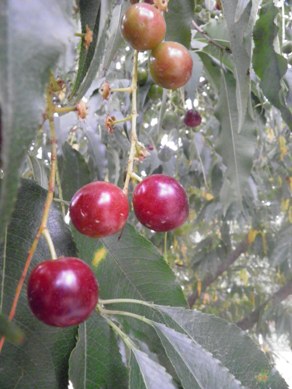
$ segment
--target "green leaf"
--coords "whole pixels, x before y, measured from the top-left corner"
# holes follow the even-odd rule
[[[243,389],[243,387],[228,370],[228,369],[219,362],[212,354],[205,350],[196,342],[185,335],[165,326],[165,325],[156,323],[154,326],[168,357],[170,360],[180,380],[184,389],[203,389],[207,388],[218,389]]]
[[[6,340],[15,344],[19,344],[23,343],[24,339],[24,334],[22,330],[16,326],[13,322],[9,321],[7,317],[0,313],[0,337],[5,336]]]
[[[110,37],[116,36],[112,29],[116,30],[120,28],[120,23],[118,21],[121,16],[121,10],[126,4],[117,4],[113,0],[109,1],[104,1],[99,4],[99,2],[91,1],[89,6],[86,1],[83,1],[84,6],[81,10],[82,14],[86,9],[86,15],[91,13],[97,14],[94,25],[90,25],[93,32],[93,40],[88,50],[81,49],[81,54],[78,72],[71,96],[72,101],[78,101],[83,97],[91,85],[92,81],[96,78],[99,70],[104,71],[101,68],[102,63],[109,44],[109,31],[111,31]],[[83,19],[84,29],[87,21],[89,26],[92,22],[93,18],[88,19],[88,17],[84,15]],[[107,58],[107,62],[111,61],[115,53],[111,51],[111,56]],[[112,16],[114,12],[115,17]]]
[[[194,12],[194,0],[178,0],[169,2],[168,11],[165,15],[166,22],[167,26],[166,38],[165,39],[169,41],[175,41],[180,43],[188,47],[190,46],[191,34],[191,24]]]
[[[131,351],[130,360],[130,372],[129,389],[177,389],[173,382],[172,378],[161,365],[153,360],[145,353],[137,349],[133,348]]]
[[[74,388],[84,388],[88,389],[105,388],[112,388],[127,389],[127,373],[126,368],[123,364],[117,342],[114,334],[104,319],[99,315],[93,314],[87,321],[79,326],[77,344],[70,357],[69,364],[69,378],[73,384]]]
[[[243,210],[243,199],[244,195],[248,189],[247,185],[247,181],[250,175],[253,161],[253,157],[256,149],[256,123],[248,111],[244,118],[244,125],[240,133],[238,133],[238,122],[239,120],[237,108],[236,89],[236,84],[231,72],[222,72],[221,84],[220,89],[219,100],[215,113],[220,123],[220,132],[217,141],[216,148],[222,158],[223,162],[227,169],[224,174],[224,179],[220,194],[224,214],[233,205],[236,213]]]
[[[49,171],[43,160],[41,160],[34,156],[28,154],[28,158],[29,164],[31,168],[34,181],[36,181],[42,188],[47,189],[48,187],[48,177]]]
[[[19,170],[26,152],[30,145],[42,120],[42,114],[44,110],[44,91],[49,75],[49,69],[55,65],[60,55],[64,53],[67,40],[73,33],[69,19],[71,2],[67,0],[61,2],[54,0],[49,3],[44,0],[29,0],[24,7],[22,3],[16,0],[3,0],[0,6],[0,105],[2,109],[2,130],[3,142],[1,156],[4,173],[0,196],[0,240],[2,240],[5,228],[11,215],[16,198],[19,181]]]
[[[290,268],[292,265],[292,238],[291,240],[292,232],[292,225],[288,225],[278,232],[278,234],[277,239],[273,240],[275,241],[275,245],[271,254],[271,262],[273,266],[278,266],[287,261]]]
[[[246,1],[248,0],[236,0],[231,2],[226,0],[222,0],[224,15],[228,29],[234,67],[234,76],[236,80],[236,105],[238,113],[238,121],[235,128],[236,132],[241,132],[248,108],[250,97],[250,72],[252,52],[252,34],[260,2],[260,0]]]
[[[76,327],[61,329],[47,326],[36,319],[31,312],[28,306],[25,282],[18,304],[14,321],[21,330],[25,332],[25,343],[20,346],[15,346],[6,342],[1,354],[0,388],[13,388],[17,385],[23,389],[40,388],[45,389],[66,388],[68,381],[68,362],[69,356],[75,344],[75,337]],[[16,287],[20,277],[31,245],[40,223],[43,207],[47,192],[32,181],[23,180],[18,196],[16,204],[7,233],[7,242],[4,259],[2,256],[4,247],[0,247],[1,279],[1,289],[3,293],[2,301],[3,312],[8,316],[15,293]],[[69,231],[58,208],[53,204],[50,211],[48,226],[58,255],[76,256],[75,248]],[[45,239],[41,238],[32,262],[31,268],[41,261],[51,258]]]
[[[75,82],[72,93],[74,95],[78,89],[86,74],[93,57],[94,53],[94,49],[97,43],[98,33],[99,29],[101,0],[80,0],[79,6],[80,12],[80,16],[82,33],[85,34],[87,26],[93,33],[93,40],[87,49],[81,39],[80,46],[78,69]]]
[[[118,50],[122,45],[124,41],[120,28],[122,18],[125,12],[129,5],[126,3],[120,7],[116,7],[113,9],[112,18],[108,34],[107,48],[105,52],[102,66],[106,73],[111,63],[117,54]]]
[[[108,298],[131,298],[155,302],[159,304],[164,304],[178,306],[185,306],[185,300],[180,287],[176,282],[175,277],[168,265],[152,243],[139,234],[132,226],[127,225],[122,232],[99,241],[87,238],[75,231],[74,235],[78,250],[81,258],[99,266],[96,271],[100,286],[100,292],[103,299]],[[101,248],[101,241],[108,252],[107,257],[100,262],[96,262],[96,256]]]
[[[288,387],[283,379],[272,365],[266,356],[252,340],[241,330],[236,326],[220,318],[197,311],[173,307],[155,306],[155,310],[157,310],[164,315],[163,323],[169,327],[186,335],[195,343],[199,345],[210,353],[226,367],[233,376],[247,388],[258,389],[262,388],[261,375],[266,374],[268,378],[267,384],[270,389],[287,389]],[[186,356],[189,349],[189,345],[185,350]],[[225,385],[220,386],[220,388],[225,388]],[[214,386],[205,386],[209,388]]]
[[[219,61],[203,51],[199,52],[198,53],[198,54],[203,63],[204,67],[204,71],[205,71],[210,82],[215,89],[219,93],[221,82],[221,74],[219,65]]]
[[[90,182],[91,180],[89,169],[87,164],[82,155],[78,151],[74,149],[66,142],[65,142],[62,148],[62,156],[59,157],[58,162],[60,176],[60,180],[62,185],[62,189],[63,195],[64,200],[70,201],[75,192],[84,185]]]
[[[287,60],[275,51],[274,47],[274,43],[278,34],[278,28],[275,23],[275,20],[281,8],[276,8],[272,2],[267,2],[262,7],[259,14],[259,18],[255,26],[254,33],[254,39],[255,45],[253,59],[253,63],[254,69],[257,75],[261,80],[260,85],[264,94],[271,103],[280,110],[283,118],[292,131],[292,114],[287,105],[286,98],[285,83],[283,79],[287,71]]]

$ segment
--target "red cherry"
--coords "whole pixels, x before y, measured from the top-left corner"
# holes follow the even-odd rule
[[[163,16],[160,11],[156,9],[153,5],[144,3],[139,3],[130,6],[123,17],[121,26],[121,30],[124,37],[131,45],[135,49],[139,51],[150,50],[156,46],[164,39],[166,31],[166,24]]]
[[[107,182],[97,181],[84,186],[77,191],[72,198],[69,210],[72,223],[78,231],[85,235],[92,237],[103,237],[114,234],[123,228],[127,220],[129,212],[129,206],[127,197],[121,189],[115,185]]]
[[[215,9],[219,11],[222,10],[222,4],[221,0],[216,0]]]
[[[95,308],[98,301],[98,285],[94,274],[88,265],[80,259],[71,257],[62,257],[55,260],[46,260],[35,267],[31,273],[28,282],[27,293],[29,305],[34,315],[41,321],[51,326],[64,327],[76,325],[86,320]]]
[[[137,218],[142,224],[148,228],[158,232],[165,232],[177,228],[185,222],[188,216],[189,209],[187,196],[185,190],[178,181],[171,177],[160,174],[156,174],[148,177],[145,179],[135,187],[133,195],[133,205],[135,214]]]
[[[182,45],[176,42],[169,41],[160,43],[159,45],[152,50],[150,60],[150,70],[152,77],[157,84],[167,89],[176,89],[186,84],[191,77],[193,64],[192,58],[188,50]]]
[[[189,127],[196,127],[200,125],[202,120],[201,115],[195,110],[188,110],[185,114],[184,120],[183,120],[185,125]]]

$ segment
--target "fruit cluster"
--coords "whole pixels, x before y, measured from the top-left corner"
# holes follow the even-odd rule
[[[92,270],[85,262],[78,258],[68,257],[61,257],[54,260],[46,260],[34,268],[29,277],[27,291],[29,306],[36,317],[48,325],[63,327],[77,325],[89,317],[98,303],[98,283]],[[152,50],[150,61],[150,71],[155,82],[162,87],[174,89],[184,85],[191,76],[192,66],[192,59],[187,49],[179,43],[173,42],[162,42],[166,33],[166,24],[164,19],[163,12],[167,7],[167,0],[150,0],[142,3],[133,2],[125,14],[122,23],[122,32],[124,37],[137,51]],[[122,230],[126,223],[129,215],[129,205],[127,193],[117,186],[111,183],[102,181],[97,181],[88,184],[79,189],[72,198],[69,209],[71,221],[75,228],[81,233],[91,238],[103,238],[117,233]],[[189,209],[187,196],[184,189],[174,178],[161,174],[156,174],[143,179],[134,189],[132,199],[134,212],[138,220],[146,227],[157,232],[167,232],[180,226],[187,220]],[[99,91],[105,100],[109,98],[111,91],[109,84],[105,83]]]
[[[154,0],[152,5],[150,1],[139,3],[136,1],[131,1],[133,4],[128,9],[122,19],[121,30],[124,37],[131,46],[138,51],[151,50],[149,65],[151,75],[155,83],[167,89],[176,89],[186,84],[191,77],[193,64],[192,58],[188,50],[181,43],[170,41],[163,41],[166,34],[166,26],[163,11],[167,5],[167,1],[161,1]]]
[[[32,272],[28,282],[27,293],[30,308],[38,319],[49,325],[63,327],[79,324],[88,318],[94,309],[98,301],[98,284],[92,271],[86,263],[77,258],[63,257],[54,260],[48,260],[40,263]],[[71,201],[69,210],[72,223],[78,231],[87,236],[96,238],[105,237],[119,232],[125,225],[128,218],[129,208],[127,197],[121,189],[115,185],[107,182],[97,181],[88,184],[79,189],[74,195]],[[133,194],[133,206],[137,219],[148,228],[158,232],[168,231],[177,228],[185,222],[188,216],[188,199],[183,187],[173,178],[160,174],[156,174],[146,178],[135,187]]]

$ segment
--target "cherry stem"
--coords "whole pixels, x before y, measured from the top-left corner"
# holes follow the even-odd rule
[[[136,152],[137,136],[137,89],[138,57],[138,53],[136,49],[134,52],[133,66],[132,81],[131,85],[132,93],[132,101],[131,124],[131,129],[130,148],[127,169],[127,173],[125,181],[123,190],[126,195],[128,194],[128,188],[129,184],[133,171]]]
[[[147,324],[151,326],[153,326],[153,321],[152,321],[148,319],[143,316],[130,312],[125,311],[113,310],[109,310],[99,307],[99,310],[101,314],[106,316],[109,315],[125,316],[137,319],[138,320],[142,321]]]
[[[131,120],[132,119],[132,115],[130,115],[122,119],[116,120],[114,120],[112,124],[113,126],[117,124],[123,123]]]
[[[69,206],[70,204],[70,202],[63,199],[64,198],[60,199],[62,198],[56,198],[56,196],[53,200],[54,202],[58,202],[62,204],[64,207],[64,205]]]
[[[59,200],[61,207],[61,209],[62,213],[64,219],[66,215],[65,202],[63,198],[63,192],[61,182],[58,165],[58,161],[56,158],[56,183],[58,190]],[[55,197],[53,200],[55,201]]]
[[[125,299],[110,299],[102,300],[104,299],[99,299],[99,303],[102,305],[115,304],[130,303],[143,305],[153,308],[153,303],[146,302],[141,300],[131,299],[123,298]]]
[[[120,88],[115,88],[111,89],[111,92],[125,92],[132,93],[132,86],[128,87]]]
[[[74,36],[82,38],[84,38],[86,34],[84,33],[75,33]]]
[[[165,232],[164,235],[164,258],[166,262],[167,264],[168,262],[168,252],[167,237],[167,232]]]
[[[48,190],[47,196],[44,205],[43,209],[41,222],[30,249],[21,275],[17,285],[15,294],[8,318],[12,321],[16,313],[16,309],[25,280],[32,260],[34,254],[37,248],[40,238],[44,231],[47,227],[47,223],[50,209],[53,199],[54,195],[55,182],[56,170],[56,158],[57,154],[56,145],[56,134],[54,122],[54,111],[55,107],[52,101],[52,92],[49,86],[47,93],[47,115],[49,123],[51,142],[51,167],[49,179]],[[0,352],[1,352],[5,341],[5,337],[2,337],[0,341]]]
[[[51,256],[51,257],[53,260],[57,259],[57,256],[55,248],[52,240],[51,235],[47,227],[45,227],[42,232],[42,234],[46,240]]]
[[[132,178],[139,182],[142,182],[143,178],[136,174],[137,173],[132,172],[131,177]]]
[[[60,114],[64,114],[75,111],[77,110],[76,106],[61,107],[55,106],[54,107],[54,112]]]

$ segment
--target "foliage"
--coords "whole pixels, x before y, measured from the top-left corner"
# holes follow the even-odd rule
[[[99,240],[80,235],[67,221],[68,203],[78,188],[94,180],[106,180],[123,187],[128,162],[132,127],[130,121],[123,121],[131,112],[131,94],[117,91],[104,100],[99,89],[106,80],[112,89],[127,88],[132,84],[133,52],[121,37],[120,24],[129,1],[80,1],[74,6],[69,0],[54,4],[31,0],[24,6],[15,0],[6,0],[0,7],[0,221],[1,292],[0,307],[0,334],[7,337],[1,353],[0,388],[66,388],[69,379],[76,388],[131,388],[135,389],[178,388],[267,388],[284,389],[288,386],[273,367],[273,362],[242,329],[267,337],[272,332],[287,335],[292,343],[292,315],[289,297],[292,293],[291,265],[292,182],[291,165],[292,81],[291,55],[292,27],[291,8],[287,2],[280,8],[271,1],[222,1],[222,10],[216,10],[212,1],[170,0],[167,18],[167,38],[182,43],[191,51],[194,65],[192,77],[184,88],[171,91],[164,90],[161,98],[154,99],[148,94],[153,82],[150,76],[138,89],[137,132],[141,147],[140,160],[135,162],[135,174],[142,177],[161,172],[177,178],[188,192],[191,213],[186,224],[166,235],[148,231],[138,223],[132,213],[126,227],[121,233]],[[13,321],[7,320],[22,272],[41,223],[50,194],[55,196],[46,222],[58,256],[77,256],[86,261],[94,270],[100,286],[101,303],[94,314],[84,323],[76,327],[61,329],[46,326],[33,317],[28,307],[24,283]],[[57,132],[57,185],[51,194],[50,165],[52,126]],[[30,267],[52,256],[46,240],[41,235]],[[200,112],[202,124],[194,129],[185,126],[183,119],[186,110],[193,108]],[[139,53],[138,65],[148,71],[148,53]],[[119,122],[108,131],[104,122],[109,115]],[[50,92],[59,113],[51,114]],[[91,42],[86,47],[83,35],[89,32]],[[73,36],[80,23],[82,36]],[[128,191],[130,201],[134,185],[132,180]],[[87,115],[81,115],[82,104],[86,104]]]

